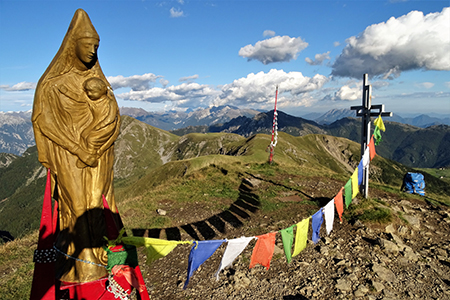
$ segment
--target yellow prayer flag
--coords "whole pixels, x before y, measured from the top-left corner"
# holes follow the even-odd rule
[[[187,241],[171,241],[159,239],[152,238],[138,237],[123,237],[122,239],[123,243],[133,245],[137,247],[142,246],[146,247],[147,259],[147,264],[151,264],[152,262],[169,254],[177,245],[182,244],[190,244],[193,242]]]
[[[309,225],[309,219],[312,217],[309,217],[296,224],[296,236],[295,240],[294,251],[292,255],[292,257],[294,257],[299,254],[302,250],[306,248],[308,231]]]
[[[358,180],[358,167],[357,167],[354,172],[352,176],[351,176],[352,194],[352,199],[355,198],[359,191]]]
[[[376,126],[381,130],[384,132],[385,130],[385,126],[383,121],[381,117],[381,115],[379,116],[375,119],[374,124]]]

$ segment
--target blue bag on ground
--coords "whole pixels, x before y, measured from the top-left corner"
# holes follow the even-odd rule
[[[415,193],[424,196],[425,194],[424,190],[425,186],[424,176],[420,173],[415,173],[409,172],[404,176],[403,185],[405,192],[411,193]]]

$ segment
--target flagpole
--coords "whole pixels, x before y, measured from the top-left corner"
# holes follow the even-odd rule
[[[273,124],[272,133],[271,142],[269,146],[270,150],[269,160],[269,164],[272,164],[273,160],[274,148],[276,144],[274,141],[275,135],[277,134],[276,130],[277,124],[277,102],[278,88],[278,84],[276,87],[275,102],[274,109]]]

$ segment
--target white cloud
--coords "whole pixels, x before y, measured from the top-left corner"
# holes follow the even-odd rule
[[[1,84],[0,89],[7,91],[23,91],[34,90],[36,87],[36,83],[28,82],[21,82],[12,86],[6,85],[2,85]]]
[[[282,70],[271,69],[268,73],[260,72],[256,74],[250,73],[245,77],[235,80],[231,83],[227,84],[222,87],[220,95],[214,99],[213,104],[218,105],[230,104],[234,105],[255,103],[264,104],[274,101],[275,89],[278,84],[280,96],[295,102],[302,98],[302,95],[319,89],[328,81],[328,77],[318,74],[311,78],[303,76],[301,72],[291,72],[287,73]]]
[[[336,47],[340,46],[341,43],[339,41],[335,41],[333,44],[335,48]]]
[[[279,85],[279,91],[280,107],[295,106],[305,106],[310,104],[313,98],[309,93],[319,90],[329,80],[326,76],[318,74],[312,77],[306,77],[300,72],[285,72],[282,70],[271,69],[268,73],[260,72],[256,74],[252,73],[242,78],[235,80],[231,83],[218,87],[207,85],[203,85],[193,82],[186,82],[176,85],[165,87],[154,87],[144,90],[134,90],[116,95],[116,97],[124,100],[149,102],[156,103],[171,103],[171,108],[192,107],[206,107],[212,105],[221,105],[225,104],[234,105],[238,105],[242,107],[249,106],[256,104],[263,109],[272,109],[275,93],[275,87]]]
[[[449,88],[450,88],[450,80],[449,82],[445,82],[444,85]]]
[[[186,81],[191,81],[197,79],[198,79],[199,75],[196,74],[191,76],[182,77],[178,80],[181,82]]]
[[[184,4],[184,0],[178,0],[177,2],[182,5]]]
[[[322,54],[316,54],[315,56],[315,60],[310,59],[309,57],[305,58],[305,60],[308,64],[313,65],[320,65],[322,64],[324,60],[330,60],[330,55],[329,57],[330,51],[327,52]]]
[[[450,8],[448,7],[439,12],[426,15],[418,11],[413,11],[398,18],[391,17],[387,22],[372,25],[368,27],[358,36],[352,36],[346,40],[347,44],[333,65],[332,75],[348,77],[361,78],[362,74],[367,73],[371,76],[382,76],[384,79],[398,77],[401,72],[415,69],[432,70],[450,70]]]
[[[263,36],[265,37],[269,36],[271,37],[275,36],[275,31],[270,30],[266,30],[263,32]]]
[[[159,81],[160,83],[163,87],[164,89],[169,83],[169,81],[163,78],[162,77]]]
[[[362,99],[362,84],[353,84],[351,85],[345,85],[343,86],[336,92],[335,97],[338,100],[342,100],[353,101],[357,100]]]
[[[433,87],[436,84],[429,82],[420,82],[422,83],[418,83],[415,85],[421,88],[429,89]]]
[[[171,86],[164,88],[155,87],[147,90],[133,91],[122,93],[116,96],[124,100],[137,101],[141,101],[157,103],[168,102],[185,103],[190,103],[195,106],[197,102],[203,102],[216,96],[220,92],[207,85],[201,85],[197,83],[183,83],[176,86]]]
[[[170,10],[170,17],[175,18],[181,17],[184,16],[184,12],[182,10],[174,8],[173,6]]]
[[[135,75],[128,77],[123,77],[122,75],[116,76],[111,76],[107,78],[113,89],[128,87],[135,91],[142,91],[147,90],[152,86],[150,85],[163,76],[147,73],[142,75]]]
[[[248,45],[244,47],[239,50],[239,55],[248,59],[248,61],[253,60],[257,60],[261,62],[266,65],[270,63],[279,62],[287,62],[293,59],[295,60],[300,52],[309,45],[299,37],[297,38],[292,38],[288,36],[276,36],[266,40],[259,41],[254,45]]]

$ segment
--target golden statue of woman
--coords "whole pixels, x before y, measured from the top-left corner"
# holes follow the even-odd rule
[[[116,211],[113,189],[113,168],[114,152],[113,145],[119,133],[120,119],[118,107],[111,88],[100,67],[97,57],[97,51],[99,44],[99,37],[86,12],[81,9],[76,11],[59,50],[38,83],[35,95],[32,118],[39,159],[42,164],[51,170],[53,194],[59,205],[59,233],[55,243],[59,256],[56,265],[57,276],[61,281],[71,283],[88,282],[106,276],[107,272],[104,266],[107,262],[106,252],[102,248],[106,231],[103,209],[102,195],[105,196],[112,211]],[[98,82],[85,83],[93,78]]]

